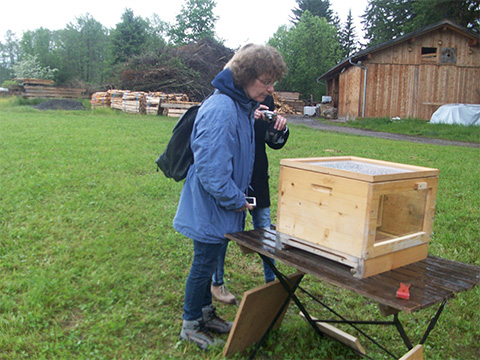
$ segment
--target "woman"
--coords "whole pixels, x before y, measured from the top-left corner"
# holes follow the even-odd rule
[[[228,333],[232,324],[218,317],[212,304],[211,285],[211,278],[216,266],[218,256],[223,244],[228,241],[223,234],[244,230],[245,210],[253,207],[244,199],[253,170],[254,154],[254,130],[253,123],[254,111],[267,95],[273,93],[273,83],[282,78],[286,71],[286,66],[279,52],[272,47],[249,44],[238,51],[230,61],[230,65],[216,76],[212,83],[216,90],[212,96],[205,100],[197,115],[191,137],[191,145],[194,157],[194,164],[190,167],[183,187],[173,225],[176,230],[193,240],[194,256],[189,275],[186,283],[183,322],[180,339],[195,342],[199,347],[205,350],[218,342],[209,332]]]
[[[265,118],[264,109],[275,113],[275,106],[273,97],[269,94],[266,98],[255,111],[255,121],[254,125],[255,135],[255,154],[254,167],[251,182],[248,188],[247,196],[256,197],[256,207],[250,211],[254,229],[270,228],[271,224],[270,209],[269,174],[268,167],[268,159],[266,151],[266,144],[272,149],[281,149],[285,144],[289,136],[289,130],[287,124],[287,119],[280,115],[276,115],[275,120],[270,121]],[[213,297],[219,301],[228,304],[236,304],[236,297],[226,288],[224,281],[224,266],[228,242],[222,248],[212,280],[211,292]],[[265,280],[266,284],[275,280],[275,274],[265,262],[263,262]],[[275,259],[269,258],[271,262],[275,263]]]

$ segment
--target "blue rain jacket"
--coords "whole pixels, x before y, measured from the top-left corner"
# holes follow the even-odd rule
[[[215,93],[204,101],[196,117],[191,137],[191,146],[195,160],[189,170],[181,194],[173,224],[174,228],[186,237],[205,243],[220,243],[225,241],[225,234],[244,230],[245,211],[235,211],[245,205],[245,195],[253,172],[254,154],[254,110],[259,103],[248,98],[243,89],[234,85],[232,73],[228,68],[217,75],[212,84],[216,89]]]

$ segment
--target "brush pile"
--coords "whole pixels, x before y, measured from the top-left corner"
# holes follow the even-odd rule
[[[116,87],[149,93],[156,92],[162,92],[171,94],[181,92],[185,94],[193,101],[201,101],[214,90],[210,83],[222,69],[233,54],[232,50],[211,39],[204,39],[197,42],[174,48],[165,47],[149,54],[136,57],[131,59],[122,73],[119,82]]]

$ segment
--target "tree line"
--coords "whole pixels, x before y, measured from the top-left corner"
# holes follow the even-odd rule
[[[214,14],[215,0],[185,0],[174,24],[168,24],[155,13],[149,18],[136,17],[132,9],[127,8],[114,28],[108,29],[88,14],[79,17],[63,29],[54,31],[44,28],[26,31],[19,38],[9,30],[0,44],[0,83],[8,86],[10,79],[36,77],[54,79],[57,85],[87,88],[92,91],[101,90],[112,87],[146,91],[184,92],[198,101],[207,95],[212,78],[224,65],[235,50],[226,48],[214,31],[217,18]],[[478,32],[480,27],[480,1],[463,0],[369,0],[362,18],[364,40],[359,41],[350,10],[344,24],[332,9],[330,0],[296,0],[297,5],[293,10],[288,24],[280,26],[267,42],[282,53],[290,71],[276,89],[299,92],[305,99],[312,95],[317,99],[324,94],[325,88],[315,82],[316,78],[346,57],[350,56],[360,49],[392,39],[446,18],[458,24]]]

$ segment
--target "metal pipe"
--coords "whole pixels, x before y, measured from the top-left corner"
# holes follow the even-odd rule
[[[351,58],[350,57],[349,62],[351,65],[359,67],[365,70],[364,79],[363,99],[362,113],[362,117],[365,117],[365,109],[366,103],[365,105],[366,99],[366,94],[367,76],[367,68],[364,66],[359,65],[358,63],[356,64],[352,62]]]

